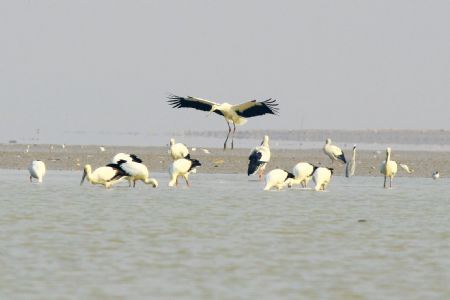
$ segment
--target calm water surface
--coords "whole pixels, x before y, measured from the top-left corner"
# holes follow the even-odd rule
[[[450,181],[412,178],[397,178],[393,190],[383,190],[381,177],[334,178],[327,192],[316,193],[308,190],[292,189],[279,192],[262,192],[262,184],[243,175],[209,174],[193,174],[191,178],[192,188],[169,189],[167,174],[154,174],[161,186],[155,190],[140,183],[134,190],[125,184],[106,190],[99,186],[79,185],[81,173],[50,171],[42,185],[28,183],[26,171],[0,170],[0,299],[282,299],[450,299]]]

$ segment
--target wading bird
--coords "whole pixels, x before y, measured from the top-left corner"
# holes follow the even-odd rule
[[[324,191],[327,187],[331,180],[331,178],[333,174],[333,168],[319,167],[314,172],[313,176],[313,180],[316,185],[315,186],[315,191],[320,191],[320,190]]]
[[[391,189],[392,185],[392,181],[395,176],[397,172],[397,164],[396,162],[391,160],[391,149],[389,146],[386,150],[386,160],[382,162],[381,166],[380,171],[384,176],[384,188],[388,188],[386,186],[387,177],[389,177],[389,186]]]
[[[432,173],[432,177],[434,180],[439,179],[440,175],[438,171],[435,171]]]
[[[178,186],[178,177],[181,176],[184,178],[188,187],[190,186],[188,179],[190,173],[194,173],[196,171],[195,167],[201,166],[201,164],[198,160],[189,158],[182,158],[175,160],[170,166],[168,171],[171,178],[171,179],[168,185],[168,186],[172,187],[174,186]]]
[[[181,143],[176,143],[174,138],[171,138],[170,141],[168,153],[172,158],[174,160],[176,160],[182,158],[189,158],[190,156],[188,148],[183,144]]]
[[[331,144],[331,139],[328,138],[323,148],[324,153],[329,156],[333,164],[336,160],[345,164],[346,162],[346,160],[344,154],[340,148],[336,146]]]
[[[408,165],[400,163],[399,166],[405,171],[409,174],[414,173],[415,170],[414,169],[410,169]]]
[[[356,145],[354,145],[353,148],[353,152],[351,160],[347,162],[346,168],[345,177],[348,177],[347,178],[352,176],[355,174],[356,164]]]
[[[137,155],[133,154],[122,153],[118,153],[112,158],[111,163],[114,164],[118,164],[119,162],[120,161],[131,162],[141,163],[143,162]],[[124,177],[126,178],[129,184],[129,187],[131,187],[132,183],[132,178],[129,176]]]
[[[133,187],[135,187],[136,183],[136,181],[140,180],[146,184],[151,184],[155,189],[158,185],[158,184],[157,180],[153,178],[149,178],[149,173],[148,168],[143,164],[138,162],[132,161],[128,161],[120,160],[119,159],[118,164],[120,168],[125,174],[133,183]]]
[[[42,183],[44,175],[45,175],[46,171],[46,167],[43,161],[39,160],[35,160],[33,161],[32,161],[28,168],[30,175],[30,182],[32,182],[32,178],[36,178],[37,179],[39,183]]]
[[[296,164],[293,169],[293,173],[295,177],[293,181],[292,182],[291,186],[295,184],[301,184],[303,188],[306,188],[308,183],[311,179],[314,172],[318,167],[311,164],[307,162],[301,162],[297,164]]]
[[[91,184],[99,184],[105,186],[105,188],[110,188],[114,184],[120,181],[122,178],[128,175],[122,170],[118,164],[111,163],[106,166],[99,167],[92,172],[92,167],[89,163],[85,165],[80,185],[82,185],[86,177]]]
[[[247,118],[268,114],[277,114],[278,110],[276,101],[270,98],[270,99],[263,101],[259,101],[253,100],[242,103],[243,104],[234,105],[227,103],[220,104],[207,100],[190,96],[186,97],[182,97],[170,94],[168,102],[174,108],[193,108],[198,110],[207,111],[210,113],[214,112],[219,115],[223,116],[228,126],[228,133],[224,143],[224,149],[226,149],[228,139],[232,130],[230,124],[231,122],[233,126],[233,131],[231,139],[231,149],[234,149],[234,134],[236,129],[236,125],[241,125],[245,124]]]
[[[249,157],[248,172],[248,176],[257,172],[259,176],[259,180],[262,180],[266,166],[270,159],[271,154],[269,146],[269,138],[266,134],[262,141],[260,146],[254,148],[251,152]]]
[[[269,190],[273,187],[278,188],[276,189],[281,190],[285,185],[290,186],[295,176],[291,173],[287,171],[280,169],[275,169],[271,171],[265,176],[265,180],[266,184],[264,188],[264,190]]]

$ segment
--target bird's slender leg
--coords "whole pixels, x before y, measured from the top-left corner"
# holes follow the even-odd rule
[[[226,123],[227,121],[228,129],[229,129],[228,132],[226,139],[224,143],[224,150],[226,149],[226,145],[231,131],[231,128],[229,123],[225,118]]]
[[[390,177],[390,188],[392,188],[392,177]]]
[[[30,176],[30,184],[32,181],[32,176]]]
[[[175,186],[178,187],[178,176],[176,177]]]
[[[384,188],[386,188],[386,179],[387,179],[385,175],[384,177]]]
[[[188,180],[185,176],[184,178],[186,182],[187,187],[190,187],[190,185]]]
[[[234,136],[236,128],[236,126],[233,120],[233,130],[231,144],[231,149],[235,148],[234,147]]]
[[[264,170],[260,170],[259,173],[259,180],[262,181],[264,172]]]
[[[133,179],[133,187],[135,187],[136,183],[136,179]]]

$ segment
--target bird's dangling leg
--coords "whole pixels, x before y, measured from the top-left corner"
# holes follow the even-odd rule
[[[225,119],[227,123],[229,131],[228,129],[228,133],[226,139],[224,143],[224,150],[226,150],[226,146],[231,130],[231,128],[229,122]]]
[[[236,126],[233,120],[233,130],[231,144],[231,149],[234,149],[234,136],[236,128]]]

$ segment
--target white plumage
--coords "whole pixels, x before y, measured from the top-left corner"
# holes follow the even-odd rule
[[[260,180],[262,180],[267,163],[270,161],[271,155],[269,144],[269,136],[265,135],[262,142],[260,146],[253,148],[249,156],[248,172],[248,176],[257,172]]]
[[[303,188],[306,188],[308,183],[311,179],[314,172],[314,171],[317,167],[307,162],[301,162],[297,164],[293,167],[294,180],[292,181],[292,185],[297,184],[301,184]]]
[[[117,164],[120,162],[118,161],[131,162],[141,163],[143,162],[142,159],[141,159],[134,154],[122,153],[118,153],[112,158],[111,163],[113,164]],[[125,176],[126,180],[127,179],[129,186],[130,188],[132,184],[132,178],[129,176]],[[118,166],[119,168],[121,167],[119,166]]]
[[[274,169],[269,172],[265,177],[265,181],[266,185],[265,184],[264,190],[269,190],[274,187],[275,188],[279,190],[281,190],[284,186],[289,185],[291,184],[294,178],[293,174],[287,171],[280,169]]]
[[[119,161],[118,163],[120,167],[133,183],[133,187],[135,187],[136,183],[136,181],[140,180],[146,184],[151,184],[155,189],[158,185],[158,184],[157,180],[153,178],[149,178],[149,172],[147,167],[143,164],[138,162],[130,161],[125,162],[123,161]]]
[[[432,177],[434,180],[439,179],[440,175],[438,171],[435,171],[432,173]]]
[[[339,161],[345,164],[346,162],[345,156],[341,149],[338,146],[334,145],[331,144],[331,139],[328,138],[323,148],[324,153],[331,159],[332,163],[334,163],[334,161]]]
[[[173,160],[177,160],[177,159],[189,157],[189,151],[188,149],[184,144],[180,143],[176,143],[174,138],[171,138],[168,152],[170,156],[171,156]]]
[[[352,176],[355,174],[356,164],[356,145],[354,145],[353,150],[352,156],[351,160],[347,162],[345,175],[347,178]]]
[[[234,147],[233,142],[235,129],[236,129],[235,125],[241,125],[246,123],[246,118],[258,116],[266,114],[277,114],[278,110],[276,101],[271,99],[260,101],[253,100],[242,103],[243,104],[234,105],[227,103],[220,104],[204,99],[189,96],[187,97],[182,97],[174,95],[170,95],[168,102],[174,108],[193,108],[199,110],[213,112],[223,116],[227,123],[228,127],[228,133],[224,145],[224,149],[226,149],[226,145],[231,132],[230,122],[233,124],[233,132],[231,140],[231,150]]]
[[[189,174],[191,173],[195,173],[196,169],[195,168],[199,166],[201,166],[201,164],[198,160],[194,159],[189,159],[181,158],[172,162],[168,169],[170,177],[170,180],[168,185],[171,187],[176,186],[178,186],[178,177],[181,177],[180,176],[184,178],[188,187],[190,186],[189,181]]]
[[[105,186],[106,188],[110,188],[114,184],[120,181],[124,176],[123,172],[117,166],[113,166],[109,165],[100,167],[92,171],[92,167],[89,163],[84,166],[84,169],[80,185],[82,185],[86,177],[91,184],[97,184]]]
[[[397,172],[397,164],[395,161],[391,160],[391,149],[389,146],[386,150],[386,160],[382,162],[380,169],[381,174],[385,175],[384,176],[384,188],[387,188],[386,183],[388,177],[389,179],[389,186],[391,189],[392,185],[392,181],[395,176]]]
[[[405,171],[409,174],[410,174],[414,172],[414,169],[410,169],[408,165],[404,164],[401,164],[400,162],[399,166]]]
[[[142,163],[142,160],[134,154],[121,153],[117,153],[111,160],[111,163],[116,164],[121,160],[123,160],[127,162],[130,161],[139,162],[137,163]]]
[[[319,167],[314,171],[313,176],[313,180],[315,184],[315,191],[325,190],[330,182],[333,174],[333,168]]]
[[[46,172],[46,167],[44,162],[40,160],[36,160],[32,161],[28,168],[30,175],[30,182],[32,182],[32,178],[33,178],[37,179],[39,183],[42,183],[44,177]]]

